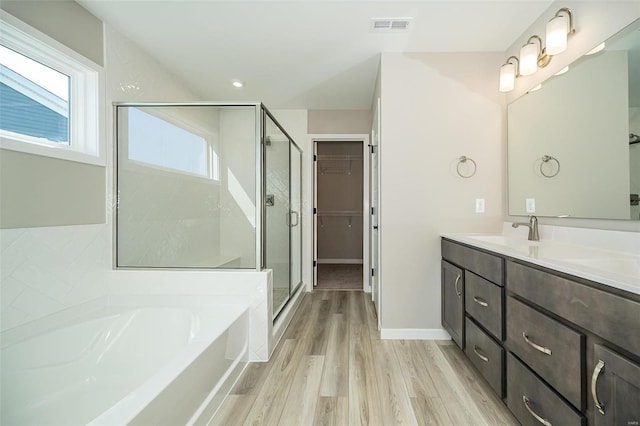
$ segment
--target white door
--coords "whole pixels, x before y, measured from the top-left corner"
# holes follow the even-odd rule
[[[370,224],[370,261],[371,269],[370,280],[372,292],[372,298],[378,314],[378,320],[380,320],[380,315],[379,260],[379,229],[378,225],[379,211],[379,195],[378,191],[379,183],[378,179],[379,171],[379,160],[380,110],[380,99],[378,99],[375,112],[373,125],[369,158],[370,164],[370,180],[369,184]]]

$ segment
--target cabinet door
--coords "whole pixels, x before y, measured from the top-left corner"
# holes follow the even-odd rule
[[[445,261],[442,261],[441,273],[442,293],[441,297],[442,301],[442,325],[449,333],[456,344],[462,349],[464,349],[464,277],[463,270]]]
[[[594,408],[594,425],[638,425],[640,421],[640,365],[635,363],[600,345],[594,345],[594,359],[595,365],[591,374],[591,397]]]

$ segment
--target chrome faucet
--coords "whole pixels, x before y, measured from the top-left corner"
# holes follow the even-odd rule
[[[516,222],[512,223],[512,228],[517,228],[521,225],[529,227],[528,240],[531,241],[539,241],[538,221],[537,217],[532,215],[530,219],[528,224],[523,222]]]

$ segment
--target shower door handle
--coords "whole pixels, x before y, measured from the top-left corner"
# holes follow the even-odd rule
[[[289,223],[290,227],[294,227],[298,225],[299,223],[299,215],[297,211],[290,211],[291,219],[289,219]],[[295,221],[294,223],[292,219],[294,217],[295,217]]]

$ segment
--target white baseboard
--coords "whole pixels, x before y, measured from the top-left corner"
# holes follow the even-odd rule
[[[381,329],[380,334],[382,340],[450,340],[451,336],[443,329]]]
[[[363,264],[363,259],[318,259],[317,262],[319,264]]]

